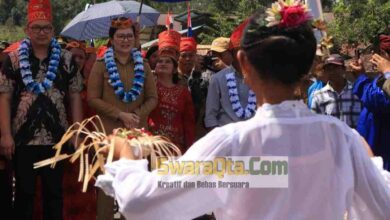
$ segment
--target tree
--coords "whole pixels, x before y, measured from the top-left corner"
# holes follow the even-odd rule
[[[19,26],[21,25],[21,22],[22,16],[18,8],[17,7],[13,7],[11,10],[11,17],[13,21],[13,24]]]
[[[16,5],[16,1],[12,0],[0,0],[0,22],[4,24],[11,16],[11,14],[10,9],[14,8]]]
[[[214,0],[211,2],[212,8],[211,6],[210,11],[213,15],[213,23],[210,30],[205,33],[201,34],[200,37],[203,43],[211,44],[212,40],[218,37],[229,37],[234,29],[243,21],[256,11],[259,10],[263,10],[270,5],[274,1],[270,0]],[[222,7],[223,4],[226,4],[226,6]]]
[[[322,5],[323,9],[323,11],[328,12],[330,12],[332,10],[333,6],[333,5],[335,2],[335,0],[321,0]]]
[[[339,1],[334,4],[333,11],[335,19],[330,25],[330,33],[335,39],[337,44],[348,43],[374,43],[378,34],[384,31],[390,24],[390,1],[384,0],[357,0],[349,1],[345,0],[343,1]]]

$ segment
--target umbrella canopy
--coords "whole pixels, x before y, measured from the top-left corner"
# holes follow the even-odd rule
[[[140,3],[133,1],[108,1],[110,2],[101,3],[93,5],[85,11],[80,13],[65,27],[61,33],[62,36],[69,37],[78,40],[83,40],[108,37],[109,28],[111,23],[111,19],[117,17],[128,17],[135,21],[139,11]],[[157,20],[160,14],[158,11],[147,5],[143,5],[142,13],[140,19],[140,26],[154,26],[157,22]]]

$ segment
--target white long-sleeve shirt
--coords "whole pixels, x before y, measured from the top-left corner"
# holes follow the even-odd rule
[[[180,160],[212,159],[218,156],[288,156],[288,188],[215,189],[196,188],[192,189],[163,189],[158,187],[158,180],[173,181],[188,180],[189,176],[165,176],[157,175],[156,171],[147,172],[147,160],[132,161],[123,159],[106,165],[106,174],[99,176],[96,185],[118,201],[120,212],[128,219],[138,219],[154,220],[172,219],[185,220],[213,211],[218,220],[250,220],[254,219],[269,220],[289,219],[293,220],[308,219],[338,220],[343,219],[346,211],[350,212],[349,219],[390,219],[390,191],[379,172],[370,160],[358,134],[336,118],[312,113],[302,101],[286,101],[276,105],[263,104],[257,111],[256,115],[251,119],[217,128],[193,145]]]

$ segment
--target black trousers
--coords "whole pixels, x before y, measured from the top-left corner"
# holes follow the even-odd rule
[[[2,215],[5,216],[12,216],[12,168],[11,164],[12,165],[11,161],[9,161],[3,158],[0,158],[0,162],[2,166],[0,169],[0,206],[2,211]]]
[[[52,148],[52,146],[17,146],[15,150],[15,162],[14,166],[16,185],[14,211],[15,219],[22,220],[32,220],[34,211],[34,200],[36,189],[36,183],[37,177],[41,178],[43,210],[43,220],[61,220],[63,217],[63,199],[62,188],[63,166],[62,162],[57,164],[54,170],[48,166],[37,169],[33,169],[33,164],[36,162],[47,159],[54,156],[55,152]]]

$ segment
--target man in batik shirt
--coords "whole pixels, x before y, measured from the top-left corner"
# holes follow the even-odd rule
[[[53,38],[54,30],[52,24],[51,6],[49,0],[30,0],[28,7],[28,22],[25,30],[28,37],[21,44],[18,50],[10,53],[4,63],[0,76],[0,118],[1,140],[1,153],[8,158],[14,157],[16,185],[15,204],[15,219],[33,219],[33,214],[36,177],[40,175],[43,195],[43,219],[62,219],[63,200],[62,195],[62,182],[63,170],[60,163],[53,169],[46,167],[35,170],[33,166],[34,163],[54,156],[53,145],[59,142],[68,127],[68,108],[74,121],[82,119],[80,92],[82,88],[81,78],[77,76],[77,68],[71,57],[71,53],[61,49],[57,41]]]

